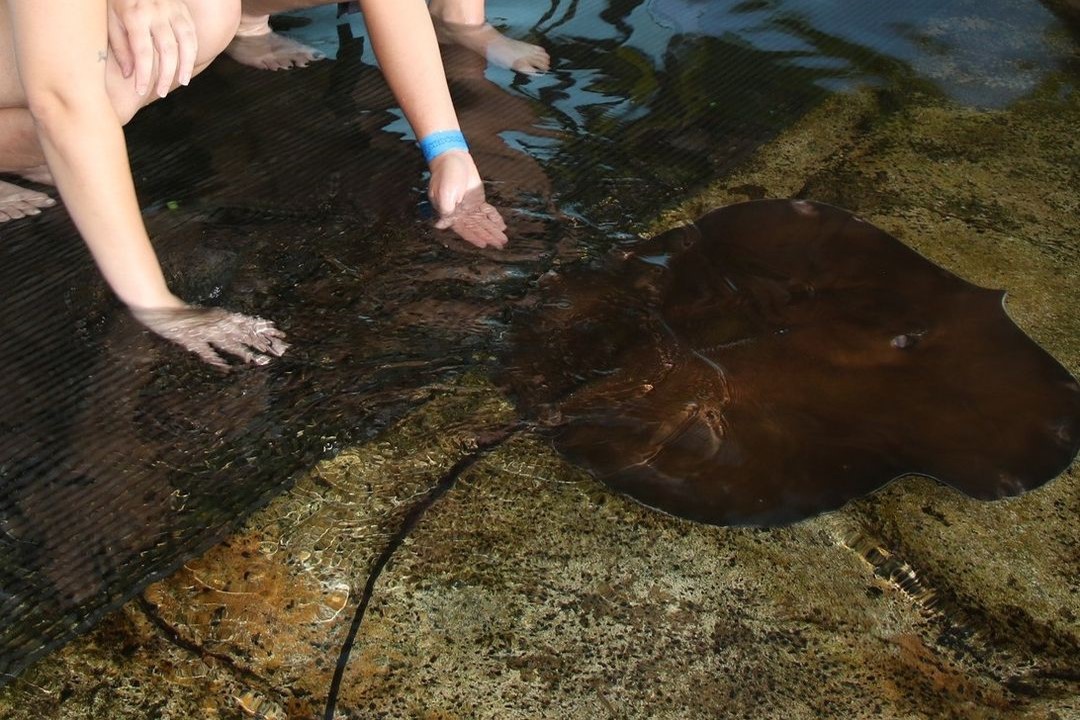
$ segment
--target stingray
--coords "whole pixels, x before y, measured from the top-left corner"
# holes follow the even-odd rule
[[[1064,471],[1080,449],[1080,385],[1063,367],[1013,324],[1003,308],[1004,292],[977,287],[940,268],[887,233],[839,208],[806,201],[764,200],[727,206],[598,262],[543,277],[537,300],[517,313],[511,326],[505,385],[520,407],[552,432],[555,448],[611,487],[651,507],[697,521],[722,525],[774,525],[788,523],[836,508],[905,474],[927,475],[981,500],[1010,496],[1037,487]]]

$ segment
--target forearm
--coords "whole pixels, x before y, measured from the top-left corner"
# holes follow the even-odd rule
[[[374,49],[384,75],[418,140],[436,131],[460,128],[446,81],[438,44],[426,3],[422,0],[362,0],[361,4]]]
[[[170,306],[177,302],[168,290],[141,218],[130,172],[122,128],[105,89],[105,63],[100,59],[106,45],[104,4],[86,0],[9,0],[15,37],[20,78],[31,109],[45,156],[64,202],[108,283],[125,303],[139,307]],[[64,53],[56,53],[56,38],[63,38]]]
[[[126,304],[138,307],[163,307],[175,305],[176,301],[169,291],[141,218],[129,169],[123,132],[110,105],[105,108],[78,107],[47,111],[38,118],[39,137],[49,166],[67,208],[108,284]]]

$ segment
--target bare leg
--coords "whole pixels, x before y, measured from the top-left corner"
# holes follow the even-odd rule
[[[507,38],[485,21],[484,0],[430,0],[429,6],[440,42],[465,47],[499,66],[530,74],[545,72],[550,68],[550,58],[546,50],[539,46]],[[241,28],[225,52],[236,61],[256,68],[273,70],[302,67],[325,57],[321,52],[270,30],[269,19],[270,14],[329,4],[324,0],[243,0]]]
[[[19,108],[0,109],[0,172],[16,174],[36,182],[53,183],[46,167],[42,173],[44,160],[29,111]],[[55,205],[56,201],[47,194],[23,188],[0,180],[0,223],[38,214],[45,208]]]
[[[0,173],[14,174],[36,183],[54,185],[52,175],[45,161],[32,116],[26,107],[0,107]],[[0,182],[0,223],[37,214],[43,209],[55,205],[56,201],[44,193],[23,188],[7,182]],[[139,108],[156,98],[151,94],[145,97],[138,96],[112,63],[107,81],[114,108],[126,123]],[[211,61],[224,44],[225,36],[220,32],[207,32],[201,39],[208,47],[201,52],[194,72],[201,72]],[[192,11],[202,20],[213,14],[217,21],[211,24],[224,26],[228,24],[220,12],[210,4],[211,0],[190,3]],[[25,104],[20,92],[13,92],[12,87],[5,87],[3,95],[10,102]]]
[[[306,67],[309,63],[323,59],[326,55],[315,49],[272,31],[269,24],[269,17],[271,13],[318,5],[327,3],[298,0],[289,3],[273,2],[246,1],[242,3],[242,13],[239,30],[224,52],[239,63],[260,69],[276,70],[297,67]]]
[[[430,0],[429,7],[440,43],[459,45],[480,55],[496,65],[527,74],[546,72],[550,67],[550,57],[542,47],[505,37],[485,20],[484,0]]]

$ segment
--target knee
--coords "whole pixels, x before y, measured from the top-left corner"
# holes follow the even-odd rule
[[[223,51],[235,35],[240,21],[240,0],[186,0],[195,25],[199,43],[197,65],[206,65]]]
[[[187,5],[191,14],[198,40],[198,47],[195,70],[200,71],[222,52],[235,35],[240,19],[240,0],[187,0]],[[155,99],[153,92],[146,96],[138,96],[134,90],[134,78],[124,78],[114,60],[110,58],[110,67],[107,76],[107,85],[114,109],[121,123],[125,124],[144,106]]]
[[[113,98],[113,104],[114,110],[121,124],[125,126],[145,103],[142,99],[135,96],[131,96],[119,101]]]

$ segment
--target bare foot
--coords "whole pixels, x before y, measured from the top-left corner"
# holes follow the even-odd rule
[[[57,201],[43,193],[22,188],[0,180],[0,223],[35,215],[40,214],[41,210],[55,205]]]
[[[35,167],[18,171],[20,176],[32,182],[51,186],[55,186],[55,181],[51,172],[46,164]]]
[[[274,70],[287,69],[294,67],[305,67],[311,62],[326,58],[322,52],[272,31],[269,22],[269,15],[252,16],[244,14],[241,18],[240,25],[233,39],[224,52],[239,63],[260,69]]]
[[[285,341],[285,334],[270,321],[217,308],[190,306],[182,308],[131,309],[133,316],[153,332],[195,353],[209,364],[224,369],[230,367],[218,352],[225,352],[238,357],[245,362],[266,365],[274,357],[282,355],[289,346]]]
[[[433,21],[438,39],[442,43],[462,46],[484,57],[493,64],[527,74],[545,73],[550,67],[550,57],[546,50],[539,46],[509,38],[501,33],[488,23],[470,24],[450,22],[433,15]]]

